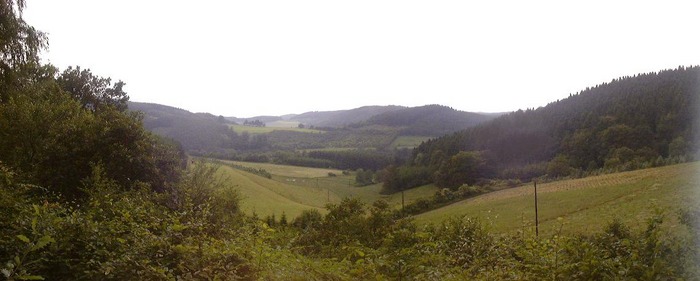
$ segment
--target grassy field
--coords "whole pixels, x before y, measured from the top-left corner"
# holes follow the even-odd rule
[[[296,121],[278,120],[280,121],[275,121],[266,123],[266,127],[287,128],[298,128],[298,124],[299,126],[300,122]]]
[[[700,185],[697,174],[700,169],[700,163],[690,163],[678,165],[555,182],[538,185],[540,233],[551,234],[560,230],[565,233],[583,233],[598,232],[610,221],[617,218],[635,228],[643,226],[643,222],[658,210],[665,211],[672,224],[677,211],[681,207],[700,207]],[[534,190],[532,185],[518,187],[494,192],[466,200],[416,216],[416,221],[420,223],[435,222],[451,216],[467,215],[481,218],[496,231],[507,232],[522,228],[533,229],[534,221]]]
[[[237,133],[247,132],[252,135],[259,134],[264,134],[269,133],[276,130],[280,130],[293,131],[307,133],[324,133],[324,131],[312,129],[305,128],[289,127],[274,127],[270,126],[262,127],[257,127],[247,126],[235,124],[231,124],[228,126]]]
[[[303,210],[312,209],[323,211],[322,207],[325,203],[325,193],[306,187],[293,186],[242,171],[226,166],[221,166],[218,172],[222,176],[224,180],[228,181],[238,189],[243,198],[242,205],[242,210],[246,213],[250,215],[254,213],[261,217],[263,217],[274,214],[278,218],[284,212],[290,219],[299,215]]]
[[[308,178],[327,177],[331,173],[338,175],[342,174],[342,170],[333,169],[313,168],[296,166],[265,163],[244,162],[238,161],[233,161],[217,160],[225,163],[229,163],[259,169],[263,169],[274,175],[286,177],[299,178]]]
[[[541,184],[538,185],[540,232],[548,235],[558,231],[560,227],[564,233],[587,233],[600,231],[604,225],[617,217],[634,227],[639,226],[657,210],[665,210],[671,220],[680,207],[700,207],[700,184],[696,175],[700,168],[700,163],[685,164]],[[239,165],[265,169],[273,175],[270,179],[224,166],[220,169],[220,173],[239,189],[244,198],[243,209],[248,214],[256,213],[261,217],[274,214],[278,217],[284,212],[290,220],[306,209],[316,209],[323,212],[326,203],[337,203],[344,197],[354,197],[369,205],[380,199],[386,200],[393,207],[397,209],[401,207],[401,194],[380,195],[381,184],[358,187],[354,186],[354,174],[344,175],[338,170],[243,162],[231,162]],[[417,223],[436,222],[452,216],[468,215],[481,218],[495,231],[508,232],[524,228],[532,231],[534,223],[534,201],[532,185],[528,185],[485,194],[416,216]],[[421,198],[431,197],[438,189],[431,184],[406,191],[404,195],[406,204]],[[328,176],[329,171],[337,176]]]
[[[368,148],[348,147],[325,147],[327,148],[322,148],[302,149],[297,149],[297,151],[309,152],[316,151],[323,151],[328,152],[328,151],[332,152],[339,151],[349,151],[361,149],[364,150],[376,150],[376,148]]]
[[[420,136],[398,136],[390,145],[390,147],[398,149],[408,148],[409,149],[414,148],[420,145],[421,143],[422,142],[427,140],[431,138],[432,137]]]
[[[228,161],[222,161],[249,167],[266,169],[273,177],[269,179],[223,165],[218,171],[224,180],[228,181],[237,188],[243,196],[242,209],[248,214],[256,213],[260,217],[274,214],[278,218],[284,212],[290,220],[306,209],[315,209],[325,213],[324,205],[328,203],[337,203],[345,197],[354,197],[369,205],[380,199],[386,200],[392,206],[398,209],[401,205],[401,194],[383,195],[379,194],[382,184],[377,184],[361,187],[354,186],[354,174],[342,175],[342,171],[329,169],[322,169],[259,163]],[[438,188],[428,185],[406,191],[404,195],[406,205],[420,198],[432,196]],[[339,176],[327,176],[330,171]]]
[[[346,176],[319,178],[296,178],[284,177],[273,175],[273,179],[280,181],[285,181],[291,185],[316,188],[326,190],[330,195],[330,202],[337,202],[345,197],[356,198],[369,205],[380,199],[387,201],[393,207],[397,209],[401,207],[401,194],[397,193],[389,195],[380,195],[381,183],[360,187],[354,186],[354,175]],[[438,189],[432,185],[427,185],[405,191],[404,196],[405,205],[419,199],[432,196]]]

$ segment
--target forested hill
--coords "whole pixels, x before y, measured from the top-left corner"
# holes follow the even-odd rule
[[[348,110],[326,111],[318,111],[308,112],[293,116],[289,120],[299,122],[305,125],[320,127],[343,127],[350,124],[364,121],[374,116],[385,113],[403,109],[405,107],[389,105],[390,106],[365,106]]]
[[[547,174],[553,177],[601,169],[624,170],[644,167],[670,161],[687,161],[696,156],[698,140],[698,117],[700,89],[700,67],[694,66],[624,77],[584,90],[563,100],[556,101],[537,109],[519,110],[478,126],[444,137],[428,141],[415,149],[410,167],[428,167],[423,173],[451,174],[460,169],[450,170],[446,163],[460,162],[455,158],[459,151],[475,151],[475,154],[465,155],[460,159],[473,159],[476,155],[481,164],[472,177],[501,177],[526,179]]]
[[[194,113],[178,108],[157,104],[133,102],[128,102],[128,108],[133,111],[139,111],[144,113],[143,123],[145,128],[160,135],[171,138],[181,143],[184,149],[188,151],[192,151],[213,152],[232,145],[238,136],[226,126],[227,121],[223,117],[219,117],[206,113]]]
[[[405,108],[380,114],[372,117],[367,120],[356,125],[356,126],[367,125],[382,125],[394,127],[401,127],[401,135],[440,136],[462,130],[476,125],[492,119],[498,116],[497,114],[482,114],[469,112],[459,111],[449,107],[440,105],[427,105],[417,107]]]

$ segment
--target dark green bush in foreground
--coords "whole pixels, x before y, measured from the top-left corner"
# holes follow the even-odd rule
[[[387,279],[416,280],[512,279],[599,280],[631,279],[644,280],[697,279],[699,270],[697,223],[698,213],[686,212],[680,215],[681,226],[665,228],[661,214],[648,220],[645,230],[636,232],[617,221],[611,222],[603,233],[591,235],[538,237],[526,233],[492,234],[481,222],[467,217],[450,219],[442,223],[419,228],[408,219],[396,219],[385,202],[379,201],[369,207],[356,200],[346,199],[338,204],[330,204],[327,216],[309,211],[287,226],[272,228],[261,222],[243,216],[238,209],[240,200],[236,191],[219,183],[213,175],[215,168],[197,163],[186,172],[181,182],[169,193],[154,193],[147,189],[123,190],[106,178],[98,165],[82,187],[90,190],[82,204],[60,202],[50,196],[34,194],[41,187],[16,183],[14,174],[4,165],[0,177],[0,252],[3,276],[10,280],[44,277],[48,280],[222,280],[245,279],[291,280],[364,280]]]

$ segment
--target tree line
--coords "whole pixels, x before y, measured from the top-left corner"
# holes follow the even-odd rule
[[[393,176],[386,187],[389,190],[400,190],[430,181],[445,187],[455,188],[462,184],[473,184],[478,178],[511,178],[527,181],[540,176],[555,177],[579,176],[591,173],[628,170],[688,161],[696,159],[700,135],[698,131],[698,101],[700,85],[700,67],[693,66],[623,77],[585,90],[537,109],[518,110],[481,125],[440,138],[428,140],[415,149],[408,163],[390,171]],[[394,182],[405,182],[395,186]]]

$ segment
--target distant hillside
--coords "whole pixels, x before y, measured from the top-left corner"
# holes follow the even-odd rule
[[[129,102],[128,105],[130,111],[139,111],[144,113],[143,123],[146,128],[158,134],[175,140],[181,143],[184,149],[188,151],[216,151],[231,146],[238,136],[226,126],[227,121],[222,118],[206,113],[194,113],[178,108],[157,104],[149,103]]]
[[[459,111],[446,106],[438,105],[427,105],[418,107],[404,108],[376,115],[357,125],[381,125],[401,128],[399,134],[406,135],[433,136],[436,137],[462,130],[495,118],[500,114],[484,114]]]
[[[404,149],[411,149],[430,137],[435,137],[459,130],[493,118],[493,116],[457,111],[448,107],[435,105],[411,108],[395,106],[370,106],[347,110],[327,112],[310,112],[299,115],[275,116],[260,116],[248,118],[221,117],[206,113],[193,113],[185,110],[158,104],[131,102],[129,106],[130,110],[144,112],[144,126],[155,133],[172,139],[179,142],[187,152],[193,155],[209,155],[220,158],[292,164],[316,167],[359,168],[376,170],[399,160],[395,154],[395,148],[403,148],[400,158],[405,159],[410,152]],[[232,122],[242,123],[247,120],[259,120],[268,124],[265,128],[234,126]],[[318,130],[296,128],[296,122],[322,129]],[[350,126],[344,126],[354,120],[365,120]],[[285,128],[275,127],[283,123]]]
[[[637,169],[666,163],[687,161],[696,157],[700,136],[698,120],[698,112],[700,96],[700,67],[695,66],[619,78],[582,91],[565,99],[553,102],[544,107],[510,113],[483,124],[452,135],[428,141],[415,150],[411,162],[411,169],[424,175],[432,175],[433,180],[449,186],[458,186],[462,183],[474,182],[478,177],[495,177],[529,179],[547,174],[551,177],[557,177],[596,171],[603,169],[607,171]],[[461,151],[475,151],[476,153],[466,153]],[[394,182],[406,183],[405,179]],[[392,188],[406,188],[399,185]]]
[[[307,112],[302,114],[291,116],[288,120],[296,121],[308,126],[325,127],[342,127],[354,123],[365,121],[370,118],[377,115],[402,109],[405,108],[400,106],[393,106],[366,106],[348,110],[326,111],[321,111]]]

